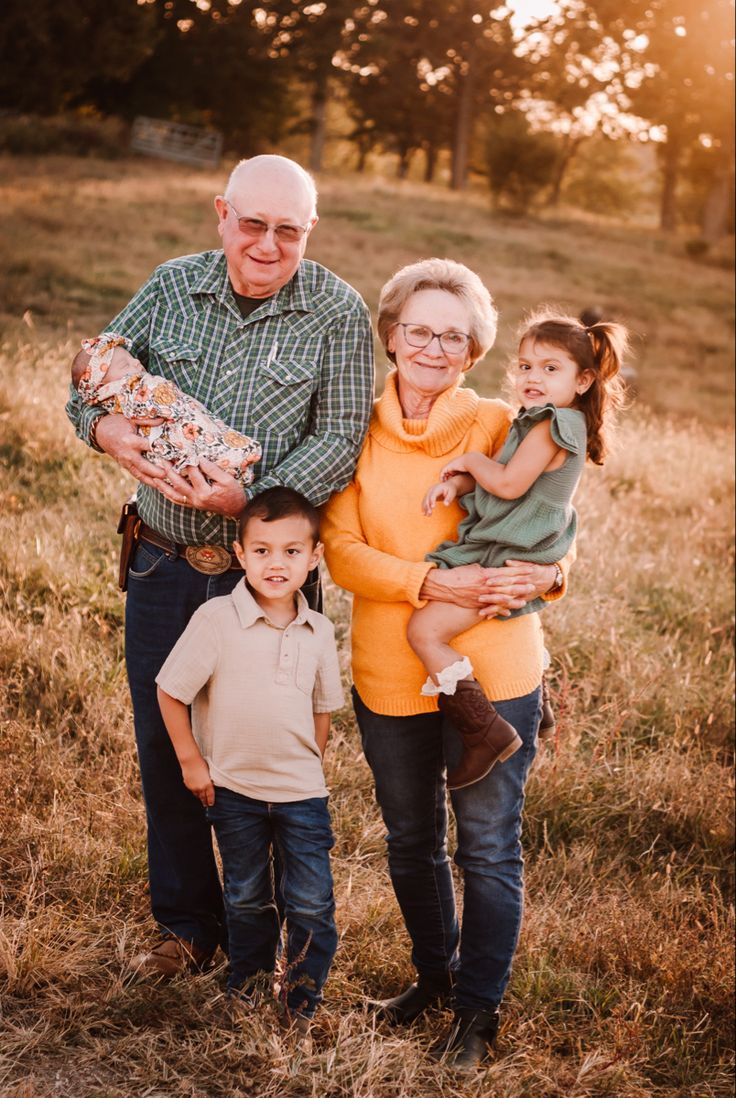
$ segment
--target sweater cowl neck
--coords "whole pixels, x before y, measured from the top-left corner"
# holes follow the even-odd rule
[[[388,375],[383,395],[375,402],[369,433],[384,448],[402,452],[421,450],[433,456],[440,456],[454,449],[467,434],[476,418],[479,398],[475,392],[462,386],[462,374],[457,382],[438,396],[426,420],[410,420],[405,418],[399,400],[397,388],[397,372],[393,371]]]

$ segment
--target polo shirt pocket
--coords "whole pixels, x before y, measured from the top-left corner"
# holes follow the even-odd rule
[[[190,387],[195,383],[202,354],[202,349],[194,344],[170,337],[159,337],[152,339],[150,347],[149,371],[153,373],[159,373],[178,383],[182,378]]]
[[[315,686],[318,667],[318,662],[316,654],[312,652],[306,651],[303,648],[299,650],[296,672],[296,682],[299,689],[311,697]]]

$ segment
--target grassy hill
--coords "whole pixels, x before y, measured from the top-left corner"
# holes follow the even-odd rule
[[[117,467],[78,444],[63,413],[68,363],[80,337],[100,329],[160,260],[217,244],[210,197],[224,185],[219,176],[152,162],[0,158],[0,213],[6,255],[0,274],[0,708],[2,727],[0,883],[0,1094],[11,1096],[223,1096],[381,1098],[440,1096],[724,1095],[732,1093],[733,891],[732,290],[727,264],[697,262],[656,232],[581,221],[494,219],[483,202],[415,184],[396,186],[359,179],[325,179],[311,254],[357,286],[373,308],[382,282],[401,264],[429,254],[450,255],[477,269],[492,290],[503,315],[499,345],[469,378],[484,395],[497,393],[524,309],[546,300],[577,310],[594,303],[634,328],[638,392],[621,424],[616,452],[603,469],[588,469],[577,497],[582,529],[570,596],[544,613],[561,734],[553,748],[541,751],[530,781],[526,816],[528,909],[496,1058],[490,1070],[463,1084],[427,1061],[423,1053],[443,1019],[433,1019],[402,1035],[378,1028],[362,1002],[397,991],[411,975],[408,947],[385,870],[383,832],[350,710],[339,713],[327,767],[337,839],[334,860],[341,946],[329,984],[313,1061],[293,1061],[269,1014],[237,1019],[225,1011],[223,972],[159,987],[125,984],[122,961],[149,938],[143,816],[121,651],[123,602],[115,587],[116,514],[132,483]],[[349,599],[330,584],[327,606],[338,627],[347,678]]]

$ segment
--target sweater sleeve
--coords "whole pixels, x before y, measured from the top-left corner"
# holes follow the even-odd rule
[[[322,511],[321,534],[325,547],[325,559],[331,576],[338,585],[362,597],[385,602],[408,602],[417,609],[426,603],[418,596],[427,574],[434,565],[426,561],[411,562],[373,548],[368,544],[361,523],[359,511],[359,492],[354,481],[346,489],[332,498]]]

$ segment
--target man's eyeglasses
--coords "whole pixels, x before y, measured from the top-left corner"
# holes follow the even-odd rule
[[[411,346],[417,348],[426,348],[436,337],[443,352],[448,355],[458,354],[463,352],[468,348],[471,336],[466,333],[450,330],[438,334],[425,325],[397,322],[396,326],[402,328],[406,342]]]
[[[255,239],[262,238],[272,228],[275,236],[281,243],[298,243],[311,228],[311,223],[305,226],[286,223],[273,226],[259,219],[241,216],[230,201],[226,199],[228,205],[235,215],[239,229],[243,234]]]

